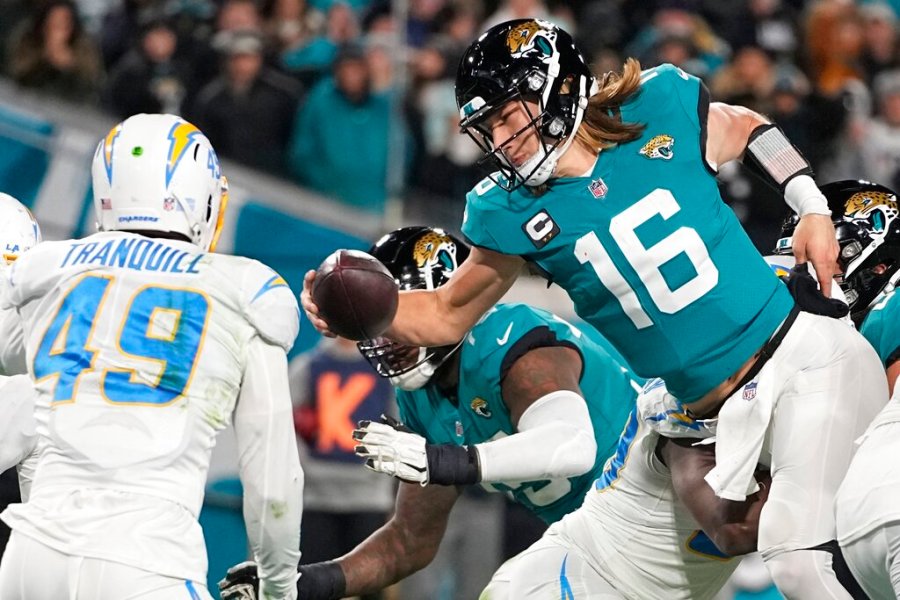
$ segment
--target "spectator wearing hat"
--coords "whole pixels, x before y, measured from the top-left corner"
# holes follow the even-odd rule
[[[859,142],[860,148],[860,166],[862,170],[858,175],[865,179],[882,182],[891,187],[896,187],[900,182],[900,70],[884,71],[875,78],[874,85],[877,112],[874,118],[869,121]]]
[[[364,49],[359,44],[342,47],[333,66],[333,76],[320,81],[311,91],[304,105],[300,108],[289,146],[289,169],[298,181],[322,193],[363,209],[378,213],[383,212],[386,196],[386,173],[388,165],[391,118],[392,113],[389,93],[377,93],[372,90],[370,69]]]
[[[178,38],[171,24],[163,18],[155,18],[144,23],[138,45],[123,57],[112,69],[104,94],[104,103],[107,108],[122,118],[139,113],[163,113],[180,114],[187,91],[187,84],[191,79],[191,71],[189,62],[177,58]]]
[[[224,56],[222,73],[202,89],[191,112],[192,121],[204,131],[221,155],[259,169],[277,173],[285,172],[285,151],[299,97],[299,87],[289,78],[264,65],[264,39],[261,33],[251,30],[239,31],[220,37],[219,44]]]
[[[864,21],[865,34],[864,36],[865,44],[862,61],[867,81],[871,84],[875,76],[883,71],[900,68],[900,61],[898,55],[898,41],[897,18],[892,9],[887,5],[881,2],[874,2],[860,6],[860,10]]]

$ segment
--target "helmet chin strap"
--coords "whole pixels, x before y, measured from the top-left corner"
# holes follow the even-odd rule
[[[465,338],[462,339],[436,363],[431,360],[425,360],[429,349],[422,347],[419,348],[418,365],[407,372],[394,376],[388,378],[392,385],[406,391],[415,391],[425,386],[431,379],[437,370],[453,356],[460,348]]]
[[[545,143],[541,140],[540,149],[531,157],[523,163],[521,171],[529,173],[524,180],[525,185],[531,187],[542,185],[554,175],[560,159],[568,150],[575,139],[575,134],[578,130],[582,121],[589,97],[586,93],[586,82],[583,76],[580,82],[578,105],[573,126],[569,135],[561,146],[550,145]],[[591,78],[590,95],[596,93],[598,89],[596,79]]]
[[[404,391],[414,391],[419,389],[426,385],[434,374],[437,367],[429,361],[424,359],[427,352],[426,348],[419,348],[419,360],[424,361],[409,371],[389,378],[390,384]]]

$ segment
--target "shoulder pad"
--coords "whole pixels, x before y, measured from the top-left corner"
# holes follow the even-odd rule
[[[262,338],[268,342],[281,346],[287,353],[292,348],[299,332],[300,313],[296,296],[283,277],[270,268],[257,261],[249,261],[243,281],[244,306],[248,320],[256,329]]]
[[[543,314],[524,304],[499,304],[488,311],[468,334],[464,343],[471,347],[466,354],[466,365],[471,373],[481,376],[501,376],[508,353],[528,334],[540,326],[552,329],[548,313]]]
[[[697,81],[698,78],[686,72],[680,68],[669,63],[665,63],[658,66],[642,71],[641,76],[642,84],[651,87],[677,85],[684,82]]]
[[[0,273],[0,278],[4,279],[0,293],[0,307],[9,308],[20,306],[32,298],[43,295],[56,281],[59,266],[63,261],[70,250],[74,240],[43,242],[21,254],[11,266]]]
[[[690,116],[695,118],[697,110],[698,95],[703,83],[696,77],[671,64],[664,64],[644,71],[641,75],[641,93],[638,97],[640,105],[647,109],[658,111],[663,107],[672,107],[681,106]]]
[[[766,255],[764,259],[776,275],[783,280],[789,275],[790,271],[796,263],[795,258],[791,255]]]

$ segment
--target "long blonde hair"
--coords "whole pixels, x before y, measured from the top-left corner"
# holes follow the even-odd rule
[[[633,95],[639,91],[641,83],[640,79],[641,71],[640,63],[635,58],[628,58],[625,62],[621,73],[610,72],[602,77],[598,92],[590,98],[581,124],[575,135],[576,141],[594,152],[625,142],[639,138],[646,126],[641,123],[627,123],[622,121],[617,109]]]

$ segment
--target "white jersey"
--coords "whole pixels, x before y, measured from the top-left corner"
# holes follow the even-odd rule
[[[27,368],[25,358],[23,333],[20,318],[14,309],[0,309],[0,375],[10,376],[27,373]]]
[[[35,415],[40,459],[28,503],[9,507],[1,517],[12,528],[64,553],[121,562],[168,576],[205,581],[206,553],[198,518],[215,435],[234,419],[238,439],[248,532],[264,579],[284,587],[283,595],[292,597],[298,552],[302,479],[294,439],[285,357],[299,330],[299,313],[295,297],[282,278],[262,264],[245,258],[205,253],[190,243],[107,231],[79,240],[43,243],[22,256],[9,271],[0,294],[0,308],[17,310],[22,320],[28,367],[37,391]]]
[[[11,377],[0,376],[0,472],[13,467],[18,467],[20,486],[23,502],[27,500],[36,465],[37,453],[35,452],[37,439],[34,416],[35,404],[35,390],[30,378],[26,375],[18,375]]]
[[[900,385],[896,385],[891,400],[875,418],[864,435],[858,441],[859,447],[838,492],[835,502],[838,534],[838,541],[842,544],[854,542],[885,524],[900,521],[900,506],[897,501],[900,493],[900,470],[896,458],[900,452]]]
[[[576,548],[587,564],[627,598],[701,599],[714,597],[740,562],[738,558],[730,558],[722,554],[702,531],[688,510],[676,496],[668,468],[656,457],[655,450],[659,435],[638,417],[635,410],[629,418],[615,453],[608,461],[603,474],[588,493],[581,508],[550,527],[545,537],[561,545]]]

